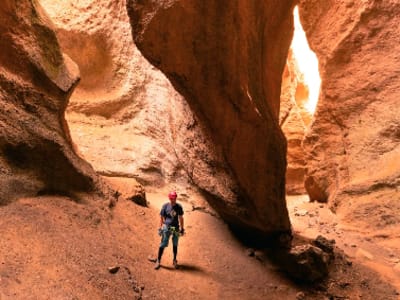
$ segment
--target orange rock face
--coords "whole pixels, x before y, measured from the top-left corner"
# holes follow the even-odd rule
[[[71,194],[85,192],[100,191],[100,183],[96,174],[88,164],[76,156],[72,149],[68,129],[64,117],[64,112],[71,92],[79,80],[79,71],[75,63],[61,52],[55,34],[47,17],[35,1],[23,1],[5,0],[0,9],[0,110],[0,167],[1,171],[0,182],[0,204],[7,203],[19,197],[51,192]]]
[[[332,205],[343,205],[342,201],[348,195],[361,202],[367,199],[379,198],[382,204],[387,202],[398,194],[397,190],[400,184],[400,129],[398,101],[400,59],[398,55],[400,23],[399,19],[400,7],[396,1],[331,1],[300,1],[300,15],[311,46],[315,51],[319,59],[322,82],[321,94],[314,121],[304,143],[307,153],[308,167],[306,187],[312,199],[322,201],[330,201]]]
[[[197,116],[208,129],[212,136],[215,144],[221,147],[232,175],[238,183],[237,197],[223,201],[211,201],[213,205],[230,224],[258,231],[264,234],[276,231],[288,231],[290,227],[285,201],[286,142],[278,123],[281,76],[285,63],[293,27],[292,20],[293,1],[145,1],[128,1],[127,5],[133,29],[133,36],[137,45],[147,59],[166,74],[178,91],[182,93]]]
[[[148,62],[134,44],[125,4],[121,2],[111,3],[107,0],[63,1],[39,0],[55,25],[62,49],[77,63],[81,71],[81,80],[71,97],[66,116],[73,141],[82,157],[92,164],[95,170],[104,176],[119,177],[133,177],[146,186],[146,190],[175,189],[181,194],[190,195],[197,186],[220,199],[231,199],[237,189],[234,181],[230,175],[220,148],[212,143],[183,97],[175,89],[163,73]]]
[[[306,125],[310,122],[311,116],[304,107],[305,101],[303,100],[308,99],[308,90],[305,84],[301,73],[290,50],[283,77],[280,110],[280,124],[287,140],[287,159],[286,182],[286,192],[288,195],[301,194],[305,194],[304,181],[306,166],[305,155],[302,144],[306,129]]]

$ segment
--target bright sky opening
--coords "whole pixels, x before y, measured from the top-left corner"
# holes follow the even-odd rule
[[[308,44],[306,36],[299,19],[298,7],[296,6],[294,10],[294,23],[295,27],[294,34],[291,46],[300,71],[303,73],[305,82],[309,89],[309,98],[306,104],[305,103],[305,108],[312,114],[314,114],[317,105],[319,94],[321,81],[319,73],[318,64],[318,60],[314,52],[310,48]]]

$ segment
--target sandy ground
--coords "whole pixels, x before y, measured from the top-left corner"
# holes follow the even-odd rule
[[[308,238],[314,238],[319,234],[329,239],[334,239],[338,248],[342,249],[349,259],[363,265],[376,272],[378,277],[396,287],[397,291],[400,291],[400,252],[399,229],[398,225],[387,227],[383,230],[376,228],[366,228],[355,225],[357,217],[343,219],[327,208],[326,204],[309,202],[308,195],[303,196],[287,196],[287,202],[291,218],[291,222],[295,233]]]
[[[182,195],[177,199],[184,205],[186,228],[186,235],[181,238],[178,257],[180,268],[176,271],[172,266],[172,247],[167,248],[163,257],[161,270],[153,270],[153,264],[147,259],[155,256],[159,242],[157,231],[159,206],[167,201],[165,191],[147,192],[148,207],[142,207],[125,200],[119,201],[112,211],[90,204],[78,203],[64,197],[47,196],[25,199],[0,208],[0,299],[170,299],[175,298],[186,299],[399,299],[398,292],[399,274],[395,271],[397,252],[393,251],[387,258],[383,253],[384,244],[369,240],[346,228],[321,204],[308,203],[305,197],[288,197],[288,204],[297,241],[302,237],[314,238],[317,233],[335,239],[338,246],[346,252],[348,257],[339,250],[329,278],[312,286],[294,282],[274,263],[262,249],[255,249],[255,256],[248,256],[249,249],[235,238],[224,223],[219,219],[198,194]]]

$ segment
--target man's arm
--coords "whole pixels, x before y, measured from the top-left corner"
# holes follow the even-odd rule
[[[165,220],[163,216],[160,216],[160,221],[159,228],[162,228],[163,225]]]
[[[183,215],[179,215],[179,218],[180,230],[183,234],[184,231],[184,220]]]

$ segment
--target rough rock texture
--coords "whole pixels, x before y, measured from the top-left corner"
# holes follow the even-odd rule
[[[398,101],[400,59],[399,55],[400,7],[398,1],[323,1],[300,1],[300,16],[311,46],[319,58],[322,88],[315,121],[312,125],[305,141],[308,156],[307,189],[312,199],[322,201],[329,200],[332,205],[342,205],[342,199],[351,195],[353,201],[346,203],[353,211],[361,202],[375,201],[375,209],[380,205],[389,205],[388,200],[397,198],[400,181],[400,125]],[[396,215],[399,210],[398,204],[391,208]]]
[[[69,96],[79,79],[79,71],[76,65],[66,56],[61,53],[56,37],[49,20],[35,1],[21,1],[7,0],[2,2],[0,10],[0,162],[1,175],[0,180],[0,204],[4,204],[22,196],[36,195],[38,193],[60,193],[71,194],[83,192],[99,191],[102,187],[97,176],[91,167],[73,152],[69,135],[64,116]]]
[[[286,143],[278,122],[281,75],[284,68],[293,29],[292,10],[294,1],[214,1],[128,1],[128,12],[131,20],[135,42],[146,58],[166,74],[178,91],[182,93],[199,119],[212,133],[214,143],[222,147],[223,152],[235,179],[239,184],[239,189],[235,193],[236,197],[223,201],[212,201],[213,205],[229,223],[264,233],[274,231],[286,231],[290,228],[285,201]],[[228,32],[236,33],[231,36]]]
[[[282,264],[282,268],[292,277],[297,280],[305,282],[314,282],[320,280],[324,278],[328,275],[329,271],[330,258],[329,254],[325,252],[318,247],[308,244],[292,247],[289,252],[279,254]]]
[[[144,187],[140,184],[134,179],[125,177],[110,177],[108,176],[103,179],[108,182],[113,189],[118,193],[118,200],[125,200],[132,201],[137,204],[146,207],[147,205],[146,195]]]
[[[165,75],[146,60],[136,47],[133,41],[125,1],[110,2],[106,0],[66,1],[58,2],[47,0],[40,0],[55,24],[62,49],[78,64],[81,71],[81,81],[71,97],[71,102],[67,110],[67,118],[71,131],[72,138],[81,156],[91,163],[98,172],[105,176],[118,177],[133,177],[146,186],[146,191],[166,185],[177,190],[179,194],[191,192],[193,182],[216,197],[223,199],[232,198],[236,186],[230,175],[221,151],[212,144],[184,99],[173,87]]]
[[[286,182],[286,193],[290,195],[295,194],[305,194],[304,181],[306,166],[305,155],[302,144],[306,129],[311,120],[311,115],[305,108],[306,101],[308,100],[308,87],[305,85],[303,76],[298,67],[295,59],[290,49],[282,80],[281,103],[279,118],[281,126],[287,140],[287,159]]]

